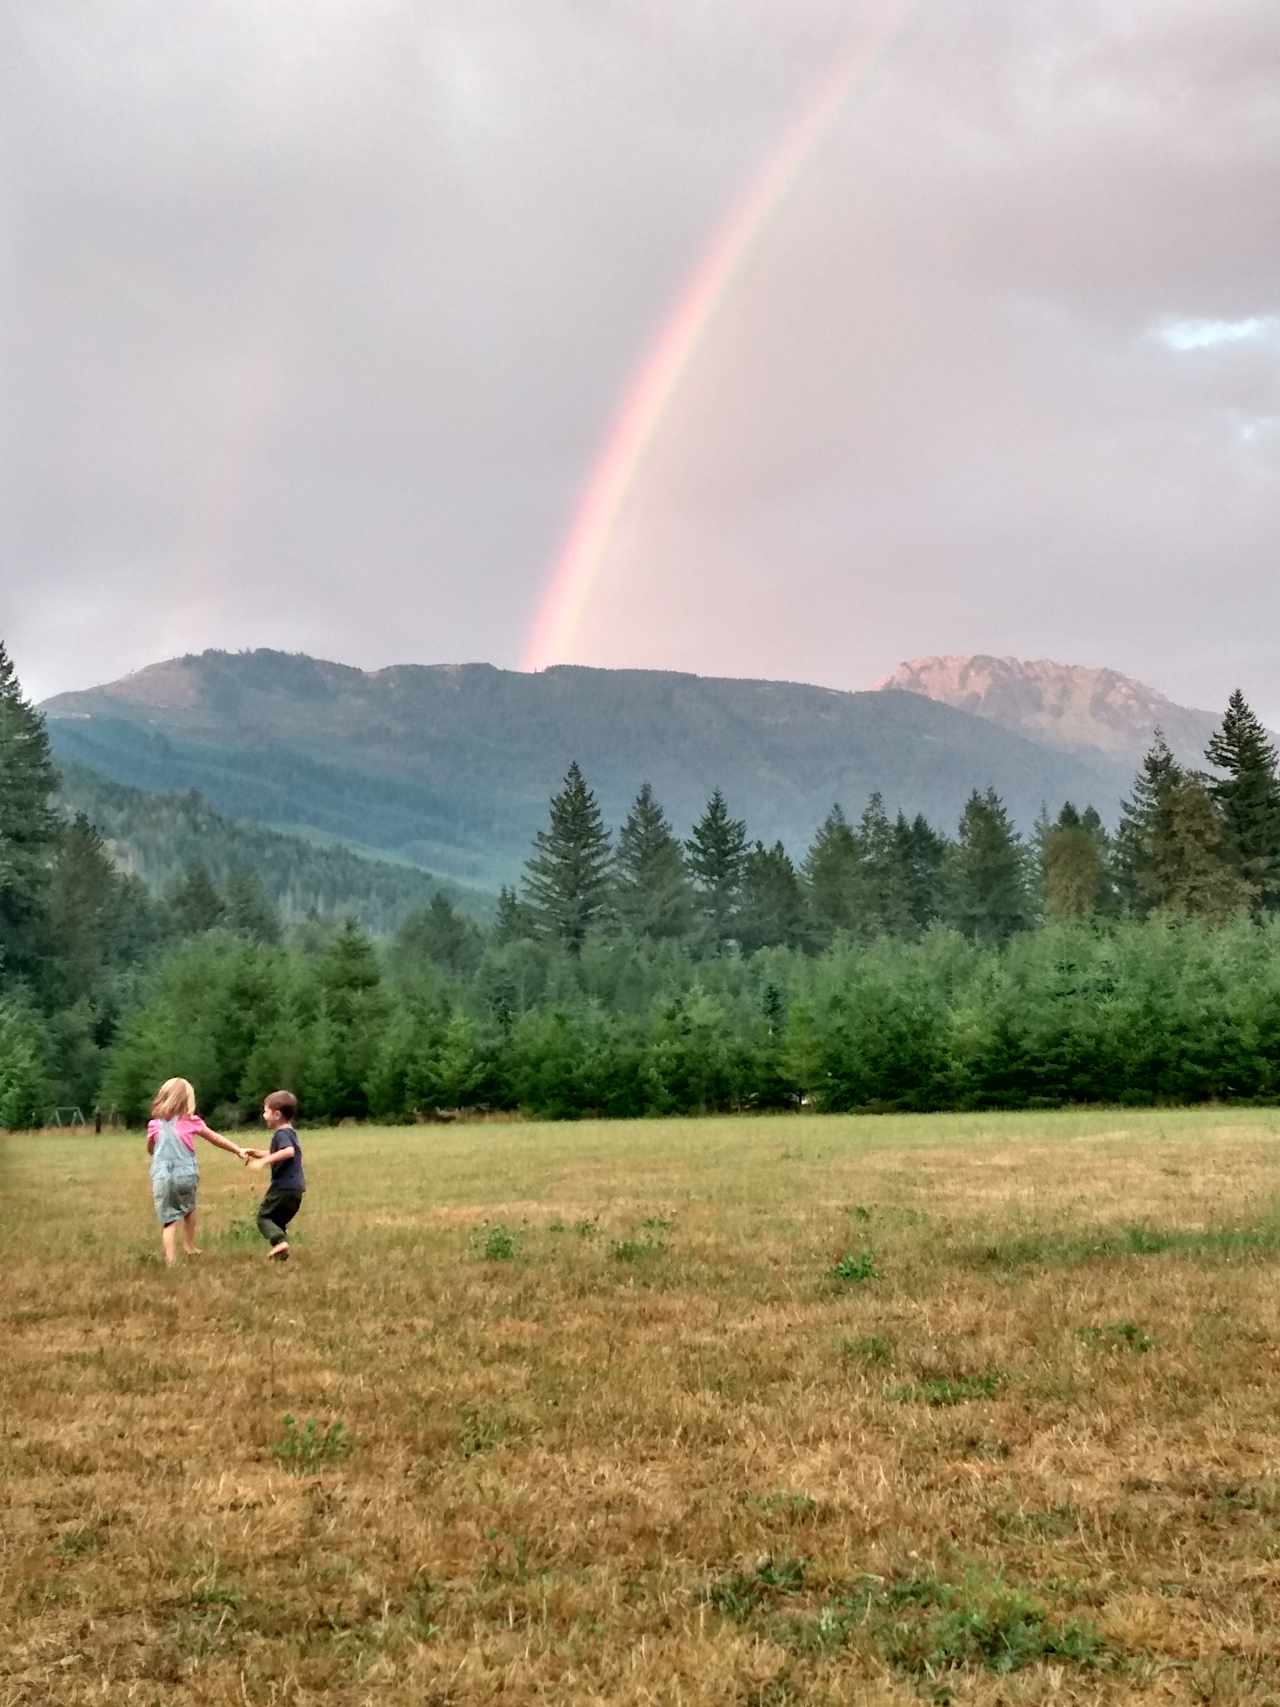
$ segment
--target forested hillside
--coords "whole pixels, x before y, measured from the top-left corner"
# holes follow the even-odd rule
[[[1133,767],[1052,751],[988,721],[908,693],[843,693],[788,683],[721,680],[672,673],[556,668],[532,676],[483,665],[393,668],[371,673],[303,657],[262,651],[236,655],[214,652],[173,660],[96,690],[59,696],[46,706],[55,753],[131,786],[154,790],[198,789],[216,810],[275,828],[305,829],[383,850],[485,888],[514,881],[552,793],[575,758],[590,777],[608,824],[620,826],[640,780],[649,779],[675,825],[685,833],[717,786],[767,844],[779,839],[796,859],[834,801],[856,813],[875,791],[895,810],[954,825],[972,788],[994,787],[1025,830],[1045,801],[1090,800],[1111,820]]]
[[[85,815],[103,836],[118,867],[139,877],[153,890],[165,892],[194,865],[204,866],[216,883],[224,883],[236,873],[252,873],[285,924],[307,918],[354,918],[376,936],[393,932],[414,909],[426,906],[437,892],[445,894],[461,913],[482,920],[492,916],[495,897],[397,862],[364,857],[342,847],[313,843],[218,814],[197,794],[149,793],[106,780],[80,764],[63,762],[59,795],[64,812]]]

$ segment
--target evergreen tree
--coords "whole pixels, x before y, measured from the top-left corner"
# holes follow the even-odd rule
[[[1100,913],[1106,875],[1098,842],[1080,823],[1077,813],[1075,823],[1059,822],[1049,828],[1043,840],[1041,854],[1044,908],[1047,917],[1054,920],[1087,919]]]
[[[838,932],[853,932],[859,923],[863,906],[862,859],[860,847],[840,805],[836,803],[817,832],[807,854],[803,868],[813,941],[816,947],[825,947]]]
[[[562,945],[572,954],[578,954],[589,931],[607,920],[609,902],[611,855],[609,838],[596,800],[575,760],[565,777],[563,790],[550,801],[548,829],[536,833],[534,853],[526,864],[524,884],[527,902],[540,935]]]
[[[931,827],[923,814],[919,814],[908,824],[901,811],[894,824],[894,836],[899,864],[905,873],[908,911],[916,933],[922,933],[941,918],[945,909],[945,874],[949,844],[945,836]]]
[[[1167,744],[1162,731],[1158,727],[1135,780],[1131,797],[1123,803],[1114,849],[1114,877],[1121,904],[1132,916],[1145,917],[1153,908],[1151,872],[1154,840],[1168,790],[1179,781],[1183,773]]]
[[[39,970],[46,944],[49,869],[59,840],[59,828],[52,805],[57,782],[43,717],[23,696],[12,662],[0,641],[0,968],[10,977],[32,976]]]
[[[1221,922],[1252,905],[1256,893],[1235,868],[1221,820],[1203,778],[1185,770],[1163,788],[1149,839],[1149,862],[1142,874],[1141,892],[1147,907],[1186,917]]]
[[[499,891],[496,912],[489,940],[498,946],[520,941],[533,941],[536,937],[537,931],[531,911],[518,897],[514,889],[502,884]]]
[[[392,953],[393,964],[400,975],[409,975],[426,965],[437,967],[457,976],[468,976],[476,969],[483,953],[483,939],[475,924],[458,913],[445,895],[437,892],[428,907],[416,910],[404,922],[397,933]]]
[[[1268,912],[1280,909],[1280,778],[1277,774],[1277,753],[1264,728],[1237,688],[1231,696],[1221,727],[1213,734],[1205,753],[1209,762],[1225,775],[1210,780],[1209,789],[1222,817],[1227,853],[1238,875],[1254,890],[1259,908]]]
[[[952,924],[961,932],[981,942],[1002,942],[1030,925],[1032,912],[1026,847],[1011,824],[1005,807],[993,788],[983,794],[973,791],[962,815],[958,838],[949,860],[949,910]]]
[[[722,948],[736,936],[736,915],[747,848],[746,822],[731,818],[722,791],[716,788],[702,816],[694,826],[686,846],[689,867],[694,879],[700,908],[709,938],[717,948]]]
[[[644,782],[619,835],[615,883],[615,905],[620,925],[632,935],[657,940],[684,938],[692,932],[695,921],[694,903],[683,852],[649,783]]]
[[[225,922],[226,906],[204,865],[197,862],[187,867],[171,891],[168,903],[169,923],[174,934],[181,937],[195,936],[216,928]]]
[[[64,829],[51,871],[48,894],[48,914],[53,960],[50,988],[55,1002],[67,1004],[100,994],[108,968],[119,948],[125,891],[96,829],[81,813]]]
[[[876,792],[871,795],[860,819],[856,835],[861,854],[863,909],[860,925],[862,934],[869,939],[881,936],[907,936],[913,927],[909,870],[904,866],[894,828],[886,815],[881,795]]]
[[[744,951],[749,953],[764,947],[798,947],[803,940],[805,932],[805,901],[800,879],[780,840],[767,850],[758,840],[744,861],[737,927],[738,938]]]
[[[228,929],[260,945],[274,945],[280,942],[282,933],[279,917],[256,874],[238,869],[231,872],[225,884],[225,906],[223,921]]]

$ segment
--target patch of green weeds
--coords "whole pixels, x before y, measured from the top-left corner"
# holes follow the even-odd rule
[[[470,1244],[473,1257],[483,1262],[513,1262],[520,1253],[520,1235],[506,1224],[483,1222],[471,1235]]]
[[[291,1413],[283,1418],[284,1434],[273,1448],[273,1455],[289,1469],[302,1470],[318,1464],[340,1461],[350,1454],[352,1443],[346,1424],[336,1420],[324,1426],[316,1418],[308,1418],[301,1427]]]
[[[103,1524],[91,1523],[76,1526],[63,1532],[55,1542],[55,1550],[61,1557],[70,1559],[89,1556],[101,1551],[106,1544],[106,1528]]]
[[[752,1570],[727,1573],[710,1586],[706,1594],[707,1602],[719,1612],[740,1622],[745,1621],[764,1605],[774,1603],[778,1598],[799,1593],[803,1587],[806,1561],[798,1557],[765,1555]]]
[[[511,1431],[507,1417],[495,1410],[468,1407],[461,1411],[459,1421],[458,1447],[463,1459],[470,1459],[494,1449],[507,1439]]]
[[[847,1251],[839,1257],[828,1271],[828,1279],[846,1285],[864,1284],[881,1278],[881,1272],[877,1265],[874,1252],[865,1247],[857,1251]]]
[[[1079,1330],[1080,1338],[1092,1349],[1103,1351],[1128,1351],[1137,1354],[1144,1354],[1154,1349],[1156,1342],[1141,1326],[1128,1319],[1121,1319],[1107,1324],[1086,1326]]]
[[[588,1217],[577,1220],[573,1229],[579,1238],[588,1239],[598,1236],[600,1229],[597,1217]]]
[[[221,1245],[233,1248],[239,1248],[262,1243],[255,1220],[239,1217],[231,1221],[228,1226],[219,1233],[218,1241]]]
[[[643,1220],[640,1224],[642,1231],[653,1233],[669,1232],[674,1225],[673,1220],[658,1216],[654,1216]]]
[[[1229,1260],[1280,1253],[1280,1219],[1270,1217],[1255,1223],[1235,1226],[1189,1229],[1161,1227],[1147,1222],[1074,1231],[1033,1230],[970,1249],[968,1259],[976,1265],[1011,1269],[1032,1266],[1056,1266],[1168,1254],[1213,1257]]]
[[[630,1237],[612,1241],[609,1246],[609,1255],[612,1260],[621,1263],[639,1263],[663,1254],[667,1249],[665,1241],[654,1237],[652,1233],[646,1232],[643,1238]]]
[[[975,1573],[956,1584],[927,1572],[887,1581],[868,1577],[805,1618],[791,1620],[777,1633],[789,1646],[814,1653],[831,1650],[863,1631],[891,1666],[921,1682],[940,1686],[949,1699],[948,1676],[977,1669],[1004,1675],[1047,1660],[1083,1666],[1097,1666],[1106,1655],[1102,1638],[1093,1626],[1080,1620],[1056,1620],[1042,1600],[999,1579]]]
[[[933,1407],[945,1407],[993,1399],[1007,1386],[1007,1377],[1003,1371],[992,1370],[978,1374],[942,1376],[934,1377],[911,1383],[905,1383],[894,1389],[892,1397],[901,1403],[921,1403]]]
[[[896,1357],[895,1343],[891,1337],[881,1333],[875,1333],[865,1336],[845,1338],[840,1345],[841,1355],[847,1359],[872,1366],[887,1367],[894,1365]]]

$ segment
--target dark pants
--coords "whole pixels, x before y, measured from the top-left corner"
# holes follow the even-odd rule
[[[278,1189],[274,1186],[269,1188],[261,1203],[257,1218],[257,1225],[261,1234],[274,1247],[286,1241],[285,1230],[302,1206],[302,1193]]]

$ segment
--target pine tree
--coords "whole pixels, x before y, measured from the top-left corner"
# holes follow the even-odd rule
[[[1167,793],[1182,777],[1183,771],[1174,758],[1161,729],[1156,728],[1152,743],[1136,776],[1131,797],[1123,803],[1114,849],[1114,877],[1121,904],[1127,912],[1137,917],[1145,917],[1157,903],[1152,900],[1151,872],[1153,840]]]
[[[744,861],[737,929],[742,948],[748,953],[764,947],[797,947],[803,939],[805,927],[805,905],[803,891],[794,866],[780,840],[767,850],[758,840]]]
[[[908,909],[915,931],[921,934],[941,918],[945,909],[945,874],[949,844],[945,836],[931,827],[923,815],[918,813],[909,825],[901,811],[894,824],[894,836],[899,864],[905,873]]]
[[[0,968],[10,977],[30,976],[39,970],[45,945],[49,872],[59,838],[59,828],[52,805],[57,782],[43,717],[25,698],[4,645],[0,641]]]
[[[695,921],[693,897],[682,850],[648,781],[644,782],[619,835],[616,863],[615,906],[622,927],[635,936],[657,940],[684,938],[692,932]]]
[[[282,933],[279,917],[256,874],[242,870],[234,870],[226,881],[223,921],[228,929],[260,945],[274,945],[280,942]]]
[[[226,920],[226,906],[204,865],[197,862],[187,867],[170,892],[168,904],[169,919],[172,931],[180,937],[190,937],[217,928]]]
[[[881,794],[875,792],[868,799],[855,834],[860,849],[863,893],[862,933],[870,940],[880,936],[907,936],[913,927],[909,873],[904,867],[894,829],[885,812]]]
[[[537,929],[530,909],[520,901],[514,889],[502,884],[499,891],[495,916],[491,932],[491,941],[497,946],[519,941],[533,941],[537,934]]]
[[[550,801],[548,829],[537,833],[534,852],[525,867],[525,896],[539,934],[578,955],[589,931],[608,918],[611,858],[610,841],[596,800],[575,760],[566,775],[563,790]]]
[[[838,932],[851,932],[856,929],[863,910],[862,854],[858,842],[838,802],[833,807],[818,830],[808,851],[803,868],[811,925],[811,934],[815,947],[825,947]]]
[[[689,867],[697,889],[698,902],[710,940],[718,948],[722,948],[736,936],[736,914],[747,847],[746,822],[731,818],[722,791],[716,788],[702,816],[694,826],[686,846]]]
[[[483,953],[483,940],[477,927],[457,911],[445,895],[437,891],[428,907],[415,910],[403,923],[397,933],[392,954],[394,964],[402,975],[409,975],[425,966],[435,966],[458,976],[466,976],[475,970]]]
[[[962,815],[958,838],[949,860],[949,911],[955,928],[981,942],[1002,942],[1030,925],[1032,916],[1027,850],[1011,824],[1005,807],[993,788],[983,794],[973,791]]]
[[[125,892],[99,833],[83,814],[78,814],[64,829],[51,871],[48,895],[48,914],[53,951],[50,993],[58,1003],[70,1003],[83,996],[97,996],[118,942]]]
[[[1041,866],[1045,915],[1053,920],[1086,919],[1098,915],[1102,910],[1106,871],[1098,839],[1085,828],[1076,809],[1069,802],[1064,806],[1057,822],[1048,828],[1041,842]]]
[[[1149,841],[1149,862],[1142,875],[1142,893],[1150,910],[1159,909],[1186,918],[1202,918],[1219,923],[1250,907],[1256,894],[1235,868],[1220,817],[1203,778],[1194,773],[1182,772],[1162,790]]]
[[[1280,910],[1280,778],[1277,774],[1277,753],[1264,727],[1237,689],[1231,696],[1221,727],[1212,735],[1205,756],[1224,775],[1210,780],[1209,791],[1222,816],[1227,852],[1238,875],[1253,889],[1261,911]]]

